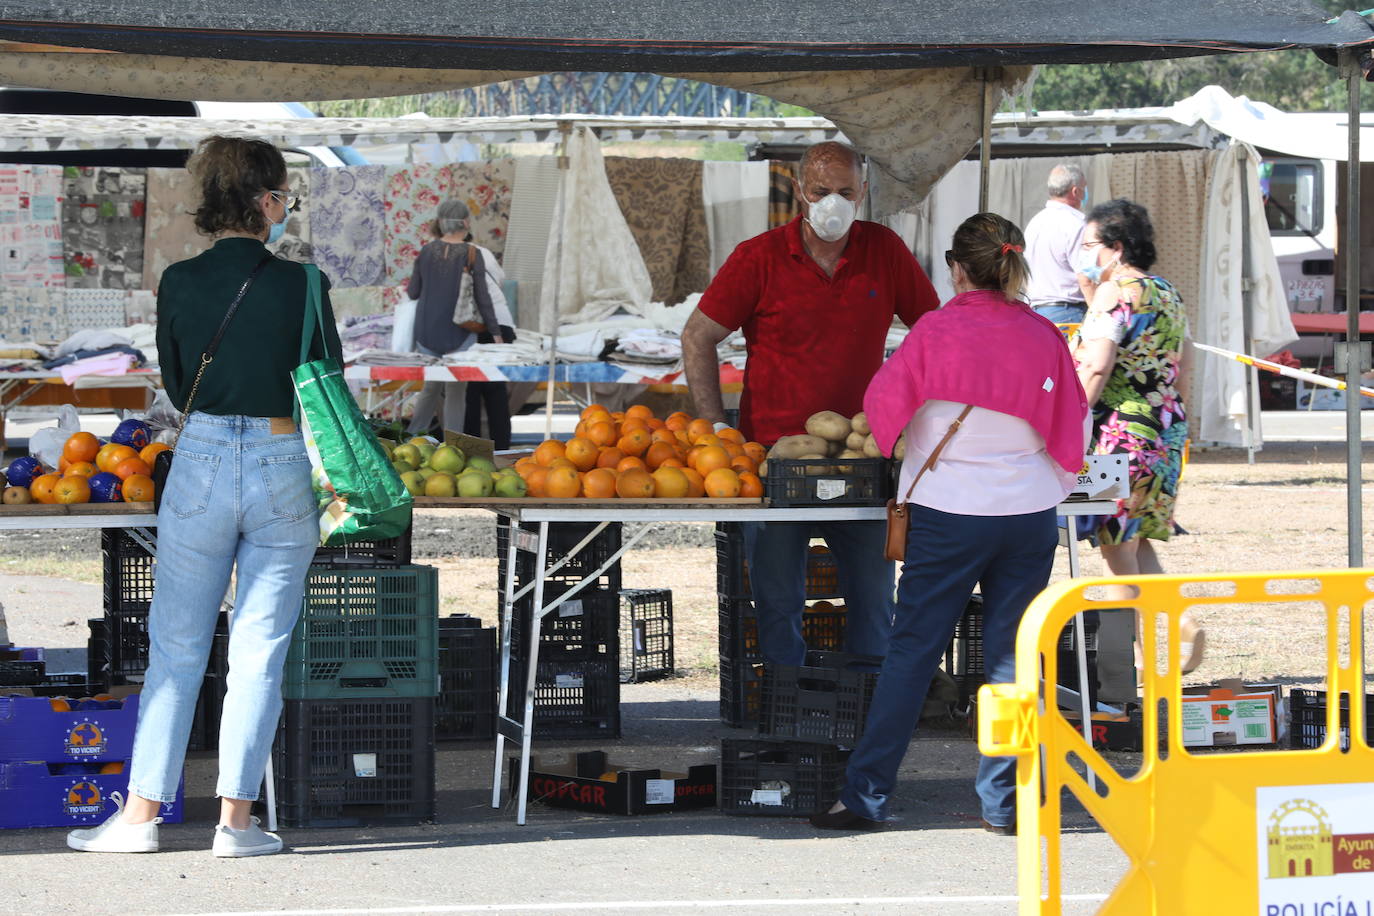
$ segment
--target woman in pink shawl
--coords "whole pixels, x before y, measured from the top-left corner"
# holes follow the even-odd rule
[[[877,372],[865,394],[865,411],[879,446],[888,454],[902,432],[907,440],[897,499],[908,503],[909,530],[893,631],[863,735],[848,763],[845,786],[833,808],[812,816],[812,824],[827,829],[871,829],[881,825],[932,677],[976,585],[982,588],[984,666],[989,682],[1014,681],[1014,640],[1026,605],[1048,584],[1057,540],[1056,507],[1072,488],[1085,454],[1088,406],[1063,337],[1056,326],[1017,299],[1028,278],[1021,230],[1000,216],[980,212],[959,226],[946,258],[957,295],[940,310],[923,316],[891,359]],[[1015,833],[1015,758],[982,759],[976,781],[985,828],[996,833]],[[923,471],[933,453],[937,460]]]

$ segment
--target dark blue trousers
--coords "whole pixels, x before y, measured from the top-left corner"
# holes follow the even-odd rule
[[[1028,604],[1048,583],[1057,542],[1055,509],[1011,517],[958,515],[912,505],[906,557],[898,588],[895,625],[862,737],[850,759],[840,799],[850,811],[875,820],[884,819],[900,765],[914,733],[929,685],[976,584],[981,586],[983,602],[983,653],[988,682],[1010,683],[1015,677],[1014,643],[1019,622]],[[985,820],[996,825],[1008,825],[1015,820],[1015,757],[984,757],[975,780]]]

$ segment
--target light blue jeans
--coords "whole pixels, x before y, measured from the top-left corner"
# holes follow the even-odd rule
[[[220,769],[216,793],[223,798],[257,799],[282,706],[282,673],[292,631],[303,603],[306,573],[318,543],[317,510],[310,483],[311,467],[300,433],[271,434],[267,418],[192,413],[180,438],[158,516],[158,555],[149,621],[150,653],[135,737],[129,792],[154,801],[172,802],[180,779],[198,695],[205,672],[216,619],[235,567],[237,575],[229,645],[229,670],[220,728]]]

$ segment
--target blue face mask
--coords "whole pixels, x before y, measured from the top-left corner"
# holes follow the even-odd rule
[[[1082,274],[1087,277],[1090,282],[1097,284],[1101,282],[1104,271],[1113,266],[1119,263],[1119,257],[1105,265],[1092,264],[1083,266],[1079,271]]]
[[[271,225],[266,244],[274,244],[282,238],[286,230],[287,217],[284,217],[282,221]]]

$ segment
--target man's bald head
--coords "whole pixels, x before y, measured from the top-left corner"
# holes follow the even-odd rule
[[[798,170],[798,176],[803,185],[808,184],[818,171],[830,171],[833,167],[848,166],[856,176],[855,184],[861,184],[863,180],[863,161],[861,156],[852,146],[836,141],[826,141],[809,146],[802,155]]]

